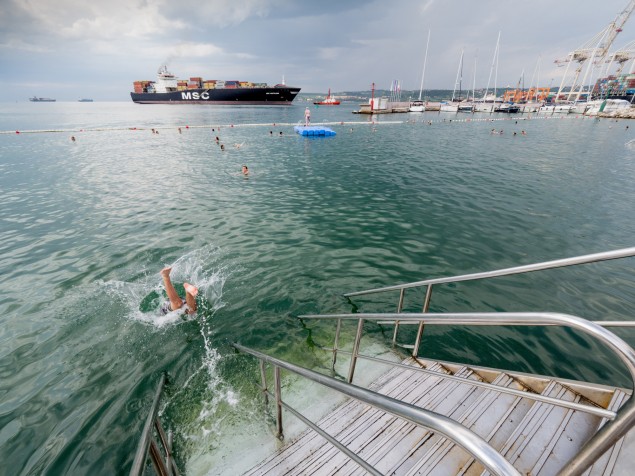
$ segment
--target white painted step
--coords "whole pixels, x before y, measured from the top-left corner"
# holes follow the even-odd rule
[[[541,475],[555,475],[576,453],[596,430],[601,418],[582,412],[572,410],[540,402],[535,402],[530,410],[500,451],[522,474]],[[582,396],[552,380],[542,394],[568,401],[580,402]],[[483,471],[483,475],[490,474]]]

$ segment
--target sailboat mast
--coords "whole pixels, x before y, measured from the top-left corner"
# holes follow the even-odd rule
[[[474,63],[473,82],[472,97],[472,101],[476,100],[475,99],[475,87],[476,71],[476,67],[478,50],[477,49],[477,53],[475,56]]]
[[[457,76],[456,76],[454,88],[453,92],[452,101],[453,103],[455,100],[456,88],[460,81],[459,79],[461,72],[462,68],[463,56],[464,51],[462,48],[461,55],[459,65],[457,72]]]
[[[492,73],[494,69],[495,65],[500,37],[501,32],[499,30],[498,39],[496,45],[495,51],[493,57],[492,63],[490,68],[490,72],[488,78],[487,87],[484,94],[483,98],[483,102],[485,102],[489,89],[491,82]]]
[[[498,66],[499,50],[499,46],[501,33],[499,30],[499,33],[495,51],[495,68],[494,89],[494,103],[495,103],[497,95],[497,80]]]
[[[430,39],[431,30],[429,29],[426,48],[422,73],[420,88],[419,96],[418,100],[421,101],[422,99],[422,92],[424,81],[425,72],[427,60],[428,51]]]
[[[460,61],[460,68],[459,87],[459,95],[458,100],[461,101],[462,87],[462,79],[463,67],[464,49],[462,49]]]

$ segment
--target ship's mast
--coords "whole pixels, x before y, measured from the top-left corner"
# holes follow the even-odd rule
[[[568,100],[575,94],[577,89],[577,98],[579,98],[590,71],[591,67],[599,65],[604,62],[610,48],[618,34],[622,31],[623,27],[635,8],[635,0],[630,0],[625,9],[619,13],[613,22],[583,45],[570,53],[565,59],[554,60],[556,64],[561,65],[567,64],[567,68],[561,82],[556,98],[558,98],[562,92],[569,68],[572,62],[578,63],[575,73],[574,79],[568,94]],[[585,62],[590,59],[590,61],[581,84],[577,83]]]

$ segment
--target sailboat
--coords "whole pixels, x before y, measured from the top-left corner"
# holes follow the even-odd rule
[[[332,97],[331,96],[331,92],[330,88],[329,88],[327,97],[322,101],[316,102],[313,103],[316,105],[340,105],[340,101]]]
[[[480,112],[485,112],[492,113],[498,100],[499,103],[501,101],[496,98],[496,87],[498,64],[498,56],[501,32],[499,31],[498,37],[488,80],[487,87],[482,99],[481,99],[475,103],[475,111]],[[493,94],[489,94],[490,83],[493,71],[495,71],[494,84],[494,90]]]
[[[420,89],[418,100],[412,101],[409,107],[409,112],[425,112],[425,105],[422,99],[422,92],[426,66],[427,60],[428,50],[430,39],[430,31],[429,29],[428,36],[426,50],[425,54],[421,80]]]
[[[458,112],[466,112],[471,113],[475,112],[474,97],[475,99],[475,88],[476,66],[476,56],[474,62],[473,82],[472,97],[472,101],[470,101],[469,94],[468,90],[468,97],[463,101],[459,102]]]
[[[463,63],[464,49],[462,49],[456,78],[452,98],[450,103],[446,101],[441,103],[440,108],[440,112],[453,112],[455,113],[459,111],[459,103],[461,99],[461,93],[462,71]],[[456,92],[457,84],[459,87],[459,94],[457,99]]]

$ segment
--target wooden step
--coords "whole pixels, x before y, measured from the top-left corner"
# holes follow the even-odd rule
[[[584,474],[584,476],[607,476],[615,474],[632,474],[634,469],[633,466],[633,456],[635,453],[635,431],[631,430],[631,432],[621,439],[610,449],[603,454]],[[615,392],[608,407],[609,410],[617,411],[628,399],[629,395],[618,389]],[[631,443],[627,451],[623,451],[625,439]],[[603,418],[596,429],[599,430],[608,420]]]
[[[385,386],[380,388],[379,392],[408,403],[423,407],[435,409],[441,413],[448,410],[453,406],[452,399],[447,399],[448,388],[457,385],[453,382],[434,376],[428,376],[419,372],[415,374],[405,371],[397,380],[397,386],[392,381],[389,389]],[[377,442],[385,434],[397,431],[401,431],[409,435],[416,426],[405,422],[398,418],[374,409],[369,413],[370,418],[353,422],[348,426],[347,430],[336,435],[328,428],[324,429],[363,458],[367,457],[367,446]],[[328,444],[322,450],[312,455],[310,464],[301,466],[297,469],[306,474],[344,474],[359,467],[340,452]],[[434,386],[416,385],[409,384],[415,375],[418,381],[423,376],[428,377],[422,380]],[[466,377],[473,373],[469,370],[464,368],[458,373]],[[453,392],[453,399],[460,399],[460,392]],[[424,430],[424,434],[416,436],[423,438],[429,437]],[[348,465],[348,470],[342,469]],[[403,391],[404,386],[408,391]]]
[[[577,451],[597,428],[600,418],[589,414],[564,408],[541,402],[534,402],[530,410],[525,416],[516,429],[499,451],[523,474],[540,475],[552,475],[557,473],[569,459],[571,452]],[[563,400],[578,402],[582,399],[580,395],[552,380],[542,394]],[[488,474],[480,463],[473,462],[464,474],[470,475],[477,474]],[[493,446],[498,449],[498,445]]]
[[[309,455],[313,455],[312,459],[317,458],[330,450],[340,453],[318,434],[309,429],[293,441],[288,443],[279,451],[246,473],[247,475],[282,474],[301,474],[301,472],[289,472],[294,468],[307,464]],[[370,421],[376,420],[380,411],[354,400],[349,400],[343,405],[337,408],[318,423],[320,427],[341,441],[360,426]],[[418,388],[426,388],[433,389],[444,381],[439,377],[433,376],[418,372],[409,372],[399,368],[392,368],[387,378],[379,378],[379,390],[395,395],[395,398],[407,399],[408,395],[414,395]],[[436,364],[429,369],[443,373],[442,365]],[[284,416],[288,419],[293,416]]]
[[[490,439],[497,432],[503,432],[509,435],[531,407],[531,401],[516,396],[498,392],[494,389],[483,389],[483,391],[473,406],[456,420],[464,426],[485,439]],[[439,436],[435,444],[407,474],[422,474],[458,474],[472,458],[465,450],[446,438]],[[523,386],[507,374],[502,373],[494,380],[493,384],[498,386],[524,390]]]

